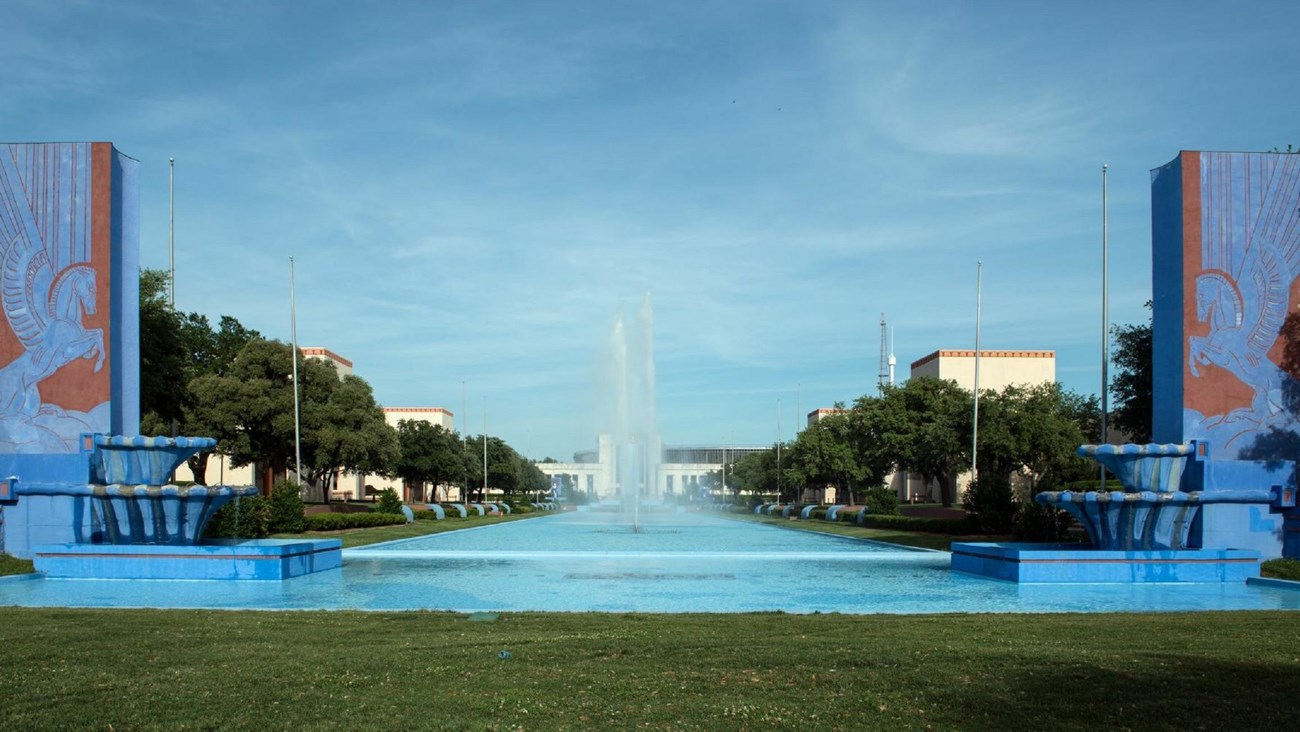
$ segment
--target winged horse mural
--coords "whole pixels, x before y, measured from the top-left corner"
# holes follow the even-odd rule
[[[1270,429],[1294,430],[1295,417],[1285,408],[1283,389],[1293,379],[1268,357],[1289,310],[1291,288],[1300,273],[1300,155],[1238,155],[1205,152],[1201,170],[1202,192],[1202,271],[1195,279],[1196,319],[1208,325],[1208,334],[1188,336],[1188,368],[1192,379],[1211,378],[1207,365],[1222,368],[1254,392],[1249,406],[1236,407],[1221,414],[1204,414],[1186,407],[1183,419],[1188,436],[1206,438],[1235,454],[1250,446],[1255,436]]]
[[[83,318],[96,310],[96,273],[90,262],[90,146],[86,144],[49,144],[20,149],[15,146],[0,147],[0,303],[19,352],[0,366],[0,452],[75,452],[80,433],[107,431],[109,403],[107,399],[87,412],[66,409],[42,396],[41,384],[76,359],[89,359],[98,373],[106,361],[103,329],[86,329]]]

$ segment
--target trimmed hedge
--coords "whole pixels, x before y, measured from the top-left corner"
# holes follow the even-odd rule
[[[438,516],[436,512],[431,510],[413,510],[413,513],[416,520],[438,520]],[[453,511],[444,511],[446,518],[459,518],[459,516]]]
[[[205,528],[205,538],[263,538],[269,535],[269,530],[271,510],[267,499],[259,495],[240,497],[226,504],[214,514]]]
[[[1067,490],[1075,492],[1085,492],[1098,490],[1098,485],[1099,481],[1095,479],[1073,482],[1064,484],[1058,487],[1038,487],[1035,492],[1058,490],[1064,491]],[[1107,478],[1105,491],[1125,491],[1122,482],[1115,478]]]
[[[1264,561],[1261,566],[1261,576],[1300,582],[1300,560],[1285,558]]]
[[[268,514],[268,532],[273,533],[299,533],[305,530],[304,515],[304,503],[301,498],[299,484],[285,479],[275,481],[271,494],[267,500]]]
[[[390,525],[405,524],[407,519],[401,514],[371,513],[324,513],[305,516],[308,531],[329,531],[347,529]]]
[[[870,528],[891,529],[909,531],[919,531],[942,534],[959,535],[972,533],[972,528],[966,519],[944,519],[913,517],[892,515],[873,515],[869,513],[865,518],[862,525]]]

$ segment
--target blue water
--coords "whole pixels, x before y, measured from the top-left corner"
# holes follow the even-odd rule
[[[489,526],[344,551],[344,568],[280,582],[97,580],[65,580],[24,577],[0,579],[0,605],[249,609],[310,609],[498,611],[709,612],[782,611],[798,613],[1109,612],[1269,609],[1300,610],[1300,592],[1241,584],[1087,585],[1020,585],[951,573],[948,554],[690,514],[647,515],[643,531],[636,534],[607,515],[575,512]]]

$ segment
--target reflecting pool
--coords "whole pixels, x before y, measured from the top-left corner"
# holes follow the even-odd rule
[[[638,532],[612,514],[570,512],[446,533],[344,551],[344,568],[282,581],[55,580],[29,576],[0,579],[0,605],[249,609],[310,609],[498,611],[707,612],[781,611],[794,613],[1109,612],[1275,609],[1300,610],[1300,592],[1242,584],[1162,584],[1020,585],[951,573],[948,554],[696,514],[642,514]]]

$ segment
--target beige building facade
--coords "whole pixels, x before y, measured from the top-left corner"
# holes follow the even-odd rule
[[[979,392],[1000,391],[1009,386],[1032,386],[1055,382],[1055,352],[1048,350],[980,350],[979,355]],[[976,371],[976,350],[941,349],[913,362],[910,369],[910,377],[930,377],[952,380],[964,389],[974,391]],[[898,492],[900,499],[906,502],[937,502],[940,498],[937,484],[927,485],[920,477],[905,473],[892,474],[887,484]],[[965,471],[956,478],[956,496],[961,497],[971,483],[971,474]]]
[[[980,350],[979,355],[979,386],[981,391],[991,390],[999,391],[1010,385],[1033,385],[1056,382],[1054,351],[1034,350]],[[967,391],[973,391],[975,383],[976,351],[943,349],[936,351],[911,363],[910,377],[931,377],[952,380]]]

